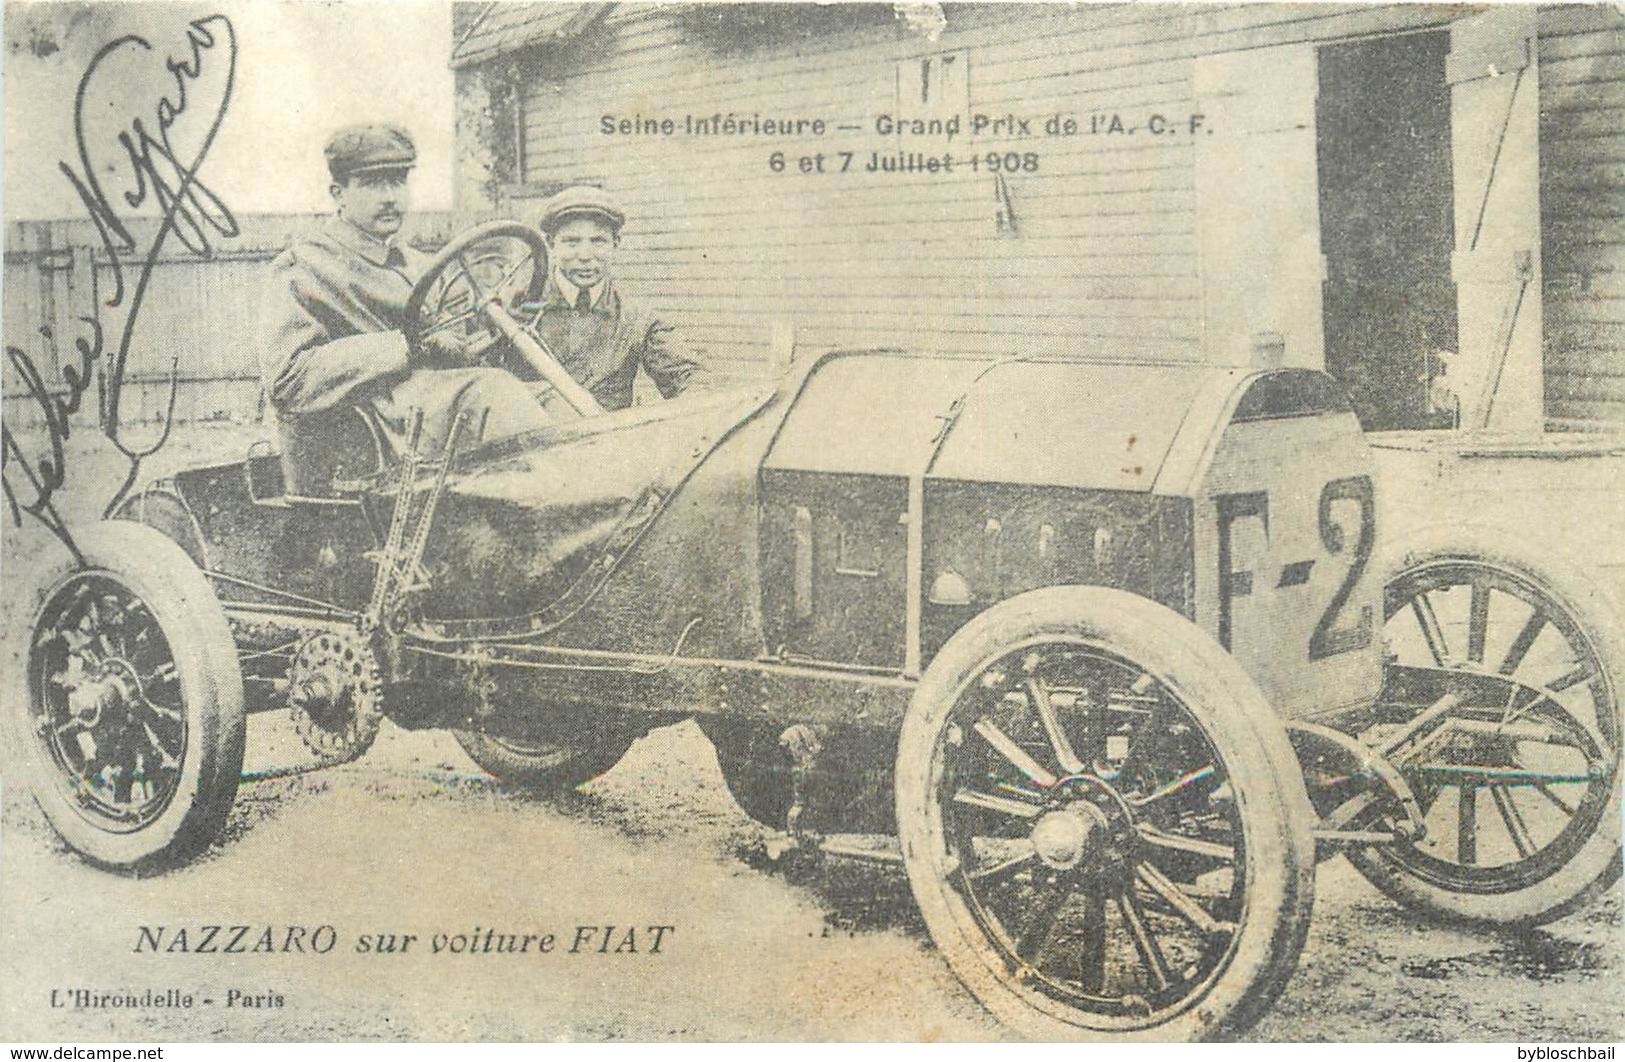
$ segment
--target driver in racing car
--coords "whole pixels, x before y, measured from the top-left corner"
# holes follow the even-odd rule
[[[459,414],[470,413],[469,424],[483,424],[486,440],[515,434],[553,422],[530,392],[503,369],[465,366],[460,359],[462,340],[449,329],[429,334],[411,351],[402,332],[409,295],[431,259],[397,239],[408,207],[408,178],[417,156],[408,132],[393,125],[371,124],[339,130],[325,148],[336,212],[314,232],[295,240],[274,262],[262,315],[262,367],[270,401],[285,432],[297,432],[305,418],[326,416],[351,404],[372,407],[397,453],[403,452],[414,410],[424,415],[419,452],[431,457],[443,447]],[[475,441],[464,434],[461,446]]]

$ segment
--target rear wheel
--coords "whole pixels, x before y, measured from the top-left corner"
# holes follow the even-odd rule
[[[489,774],[506,782],[540,790],[566,790],[585,783],[605,773],[618,763],[638,735],[624,728],[609,727],[590,734],[578,735],[568,744],[531,739],[519,739],[473,730],[456,730],[453,735],[471,759]]]
[[[84,563],[66,563],[46,575],[28,646],[24,727],[37,800],[51,824],[69,845],[92,861],[113,867],[154,868],[178,863],[206,847],[221,829],[239,784],[245,734],[240,675],[234,642],[224,615],[204,575],[179,547],[154,529],[122,521],[106,521],[75,533]]]
[[[1426,812],[1426,835],[1413,842],[1354,852],[1349,858],[1374,885],[1400,902],[1442,917],[1487,924],[1540,924],[1564,915],[1606,890],[1620,877],[1621,686],[1625,672],[1618,617],[1593,582],[1496,532],[1457,527],[1423,533],[1397,549],[1386,576],[1385,633],[1392,667],[1441,680],[1430,692],[1454,697],[1456,703],[1435,722],[1417,719],[1432,706],[1416,699],[1390,723],[1364,736],[1370,744],[1394,744],[1408,724],[1418,732],[1390,752]]]
[[[1034,591],[990,608],[954,636],[927,669],[903,727],[897,770],[897,817],[909,879],[931,934],[955,973],[989,1009],[1023,1035],[1043,1040],[1098,1035],[1157,1040],[1234,1036],[1264,1010],[1293,972],[1306,933],[1312,900],[1314,853],[1309,809],[1293,750],[1266,700],[1233,659],[1190,622],[1155,603],[1113,589],[1067,587]]]

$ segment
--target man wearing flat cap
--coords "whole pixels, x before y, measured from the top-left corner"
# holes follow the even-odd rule
[[[635,379],[640,366],[666,399],[676,396],[693,382],[699,369],[671,326],[648,313],[615,285],[611,267],[626,215],[609,195],[598,188],[584,185],[567,188],[545,202],[539,222],[549,247],[550,272],[535,319],[534,330],[570,375],[587,388],[607,411],[632,405]],[[516,366],[515,373],[525,379],[534,374]]]
[[[444,444],[459,413],[471,413],[471,423],[484,423],[488,440],[545,425],[550,420],[530,393],[502,369],[463,366],[458,359],[460,341],[450,332],[433,333],[410,352],[402,330],[409,295],[431,259],[397,240],[409,203],[407,182],[417,157],[410,135],[393,125],[372,124],[341,129],[327,144],[326,155],[336,212],[314,232],[296,240],[275,260],[263,310],[262,363],[270,399],[285,434],[298,432],[307,419],[327,416],[350,405],[370,405],[398,452],[403,449],[414,409],[424,415],[420,450],[430,456]]]

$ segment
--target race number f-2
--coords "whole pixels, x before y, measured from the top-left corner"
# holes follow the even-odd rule
[[[1372,641],[1373,619],[1370,606],[1361,606],[1355,616],[1344,616],[1350,598],[1368,564],[1375,541],[1375,505],[1372,481],[1367,475],[1337,479],[1325,484],[1318,503],[1318,531],[1321,544],[1330,557],[1339,557],[1350,551],[1350,530],[1356,531],[1349,567],[1310,636],[1308,658],[1316,660],[1367,647]],[[1227,650],[1232,647],[1235,598],[1254,594],[1256,572],[1237,568],[1234,549],[1236,525],[1246,519],[1258,520],[1267,540],[1269,534],[1270,510],[1267,492],[1251,492],[1217,496],[1219,640]],[[1282,565],[1275,587],[1279,589],[1308,584],[1316,559],[1310,558]]]

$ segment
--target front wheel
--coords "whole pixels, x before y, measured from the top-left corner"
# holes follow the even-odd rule
[[[1314,854],[1309,807],[1294,753],[1268,702],[1234,660],[1193,624],[1158,604],[1112,589],[1064,587],[1026,593],[987,610],[954,636],[926,670],[903,726],[897,765],[897,818],[909,879],[930,933],[957,976],[993,1013],[1023,1035],[1044,1040],[1097,1036],[1158,1040],[1230,1037],[1249,1025],[1279,992],[1297,964],[1312,905]]]
[[[27,649],[25,715],[20,721],[33,775],[33,793],[51,825],[70,846],[93,862],[116,868],[147,869],[177,864],[207,846],[221,829],[239,784],[245,734],[241,679],[234,641],[222,610],[204,575],[178,545],[150,527],[108,520],[75,533],[83,563],[66,563],[46,574]]]

